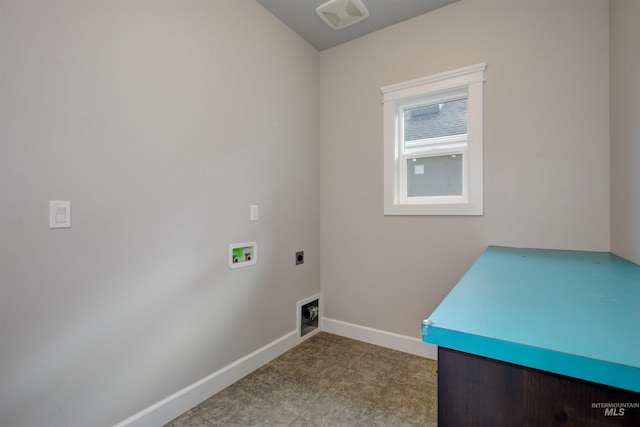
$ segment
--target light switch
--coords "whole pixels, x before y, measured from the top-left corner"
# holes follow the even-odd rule
[[[259,206],[257,205],[252,205],[250,206],[251,214],[251,221],[258,221],[259,219]]]
[[[49,228],[71,228],[70,219],[70,201],[50,201],[50,221]]]
[[[67,211],[66,207],[62,206],[58,206],[54,209],[56,209],[55,216],[55,222],[58,224],[65,223],[67,214],[66,216]]]

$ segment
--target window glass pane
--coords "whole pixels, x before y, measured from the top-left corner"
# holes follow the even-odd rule
[[[467,98],[447,102],[410,108],[404,110],[404,142],[457,135],[463,135],[467,133]]]
[[[409,158],[407,161],[407,197],[446,196],[462,195],[462,154],[450,154],[440,156]]]

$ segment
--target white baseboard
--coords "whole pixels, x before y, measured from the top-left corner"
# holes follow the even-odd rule
[[[297,343],[297,331],[293,331],[202,379],[192,384],[117,424],[113,427],[157,427],[167,423],[240,379],[294,347]]]
[[[398,334],[353,324],[325,317],[322,321],[322,330],[326,332],[384,347],[416,355],[435,360],[437,360],[437,346],[430,344],[424,342],[420,339]]]
[[[298,330],[291,332],[200,380],[137,413],[115,425],[114,427],[157,427],[165,424],[272,360],[295,346],[298,342]],[[420,339],[336,320],[321,317],[321,326],[319,330],[376,345],[432,359],[437,360],[437,346],[425,343]]]

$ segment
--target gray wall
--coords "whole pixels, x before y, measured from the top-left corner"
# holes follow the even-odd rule
[[[325,317],[419,338],[420,321],[430,313],[488,244],[609,251],[609,55],[608,2],[601,0],[536,1],[464,0],[320,53],[320,161],[321,285],[326,308]],[[484,217],[383,217],[382,128],[381,86],[387,85],[487,61],[484,101]]]
[[[606,0],[466,0],[319,54],[253,1],[0,1],[0,426],[63,426],[112,425],[293,330],[295,302],[322,290],[326,317],[418,338],[420,319],[429,314],[488,244],[609,251],[611,190],[611,248],[619,253],[640,261],[638,161],[637,76],[627,71],[637,67],[637,2],[614,0],[611,9],[611,183],[609,156],[609,20]],[[381,86],[477,63],[487,61],[485,92],[485,215],[481,217],[383,217],[382,212],[382,135]],[[261,259],[256,266],[232,271],[226,265],[228,243],[257,240]],[[48,230],[48,200],[72,200],[72,229]],[[249,223],[249,204],[260,204],[261,221]],[[293,266],[293,252],[304,249],[305,266]]]
[[[254,1],[160,1],[117,0],[111,1],[0,1],[0,426],[104,426],[116,423],[294,330],[296,301],[319,292],[318,53]],[[226,264],[229,243],[257,240],[260,256],[256,266],[231,271]],[[48,230],[48,200],[72,201],[72,229]],[[250,204],[260,204],[260,222],[249,222]],[[296,268],[293,254],[305,249],[306,263]]]
[[[640,51],[636,43],[640,38],[640,3],[636,0],[611,0],[610,5],[611,47],[611,241],[611,251],[640,264],[640,80]]]

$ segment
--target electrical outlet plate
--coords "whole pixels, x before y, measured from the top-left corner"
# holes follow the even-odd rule
[[[228,266],[232,269],[254,265],[257,261],[257,242],[245,242],[243,243],[234,243],[229,245]]]

